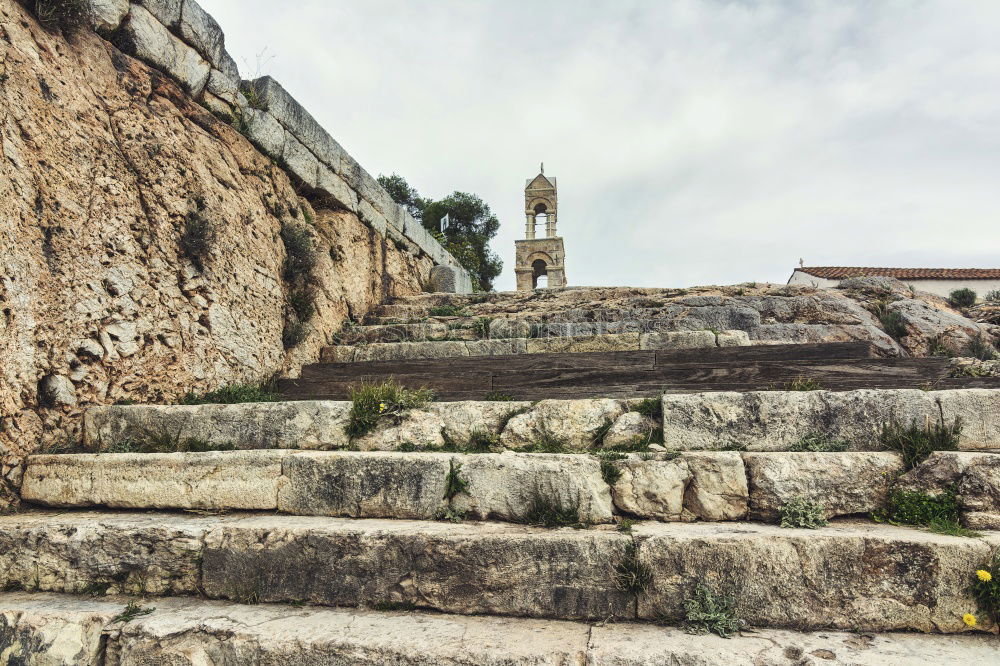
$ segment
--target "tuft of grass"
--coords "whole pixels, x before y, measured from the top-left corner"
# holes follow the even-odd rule
[[[987,293],[985,297],[985,301],[991,303],[1000,303],[1000,290],[992,290]]]
[[[963,288],[952,291],[949,295],[948,301],[953,306],[957,308],[967,308],[975,305],[977,298],[977,294],[974,290],[967,288]]]
[[[434,317],[465,317],[469,315],[460,307],[453,305],[447,304],[440,306],[436,306],[429,309],[429,316]]]
[[[687,632],[695,634],[714,633],[724,638],[729,638],[732,634],[745,626],[745,622],[738,617],[735,611],[733,599],[726,595],[717,594],[704,584],[698,583],[695,587],[693,595],[685,599],[684,603],[685,611],[685,625]]]
[[[957,450],[962,426],[961,421],[957,416],[952,425],[946,425],[942,419],[937,423],[931,423],[929,418],[922,427],[913,421],[909,426],[905,426],[894,420],[884,424],[878,441],[883,447],[902,453],[906,469],[911,469],[924,460],[934,451],[950,451]]]
[[[478,339],[486,339],[490,337],[490,326],[493,318],[489,317],[478,317],[474,323],[473,327]]]
[[[34,13],[40,24],[48,30],[61,30],[72,32],[92,25],[92,15],[89,0],[34,0]]]
[[[815,433],[804,436],[796,443],[791,446],[789,450],[793,452],[840,452],[847,451],[850,445],[849,441],[831,438],[828,434],[820,433]]]
[[[352,406],[346,431],[350,439],[362,436],[375,429],[382,417],[399,420],[406,411],[422,406],[433,399],[433,393],[429,388],[411,389],[404,388],[391,379],[380,384],[364,384],[351,390]]]
[[[436,516],[436,520],[445,521],[456,523],[460,522],[465,519],[466,513],[467,512],[454,509],[451,507],[447,507],[439,512]]]
[[[112,619],[110,623],[122,622],[127,623],[138,617],[151,614],[156,609],[153,607],[142,607],[136,600],[130,600],[123,611]]]
[[[927,529],[932,532],[945,535],[972,538],[976,538],[982,536],[980,533],[962,526],[957,520],[953,520],[934,519],[927,525]]]
[[[286,251],[286,257],[283,269],[283,275],[286,281],[295,282],[307,279],[311,274],[317,263],[317,255],[314,242],[311,234],[307,228],[303,226],[283,223],[280,234]]]
[[[240,92],[242,92],[247,101],[249,107],[258,110],[265,110],[266,105],[260,92],[252,82],[246,82],[240,85]]]
[[[820,383],[814,379],[799,375],[790,382],[785,385],[784,390],[791,391],[809,391],[822,390],[822,387]]]
[[[959,525],[960,511],[955,488],[951,487],[936,495],[932,495],[919,491],[896,489],[889,494],[885,509],[873,514],[873,519],[898,525],[929,526],[933,523],[940,529],[950,529],[950,526]]]
[[[484,396],[484,401],[499,401],[503,402],[505,401],[509,402],[514,400],[514,396],[500,391],[491,391]]]
[[[993,345],[988,341],[984,335],[980,332],[975,336],[970,339],[966,351],[966,355],[985,361],[993,360],[997,358],[997,351]]]
[[[121,440],[101,450],[100,453],[159,453],[192,452],[227,451],[237,449],[232,442],[211,442],[197,438],[182,438],[179,433],[172,433],[166,430],[145,431],[139,438]]]
[[[530,407],[520,407],[522,408],[513,409],[502,415],[499,420],[499,431],[503,431],[511,420],[515,417],[526,413],[530,411]]]
[[[625,533],[631,533],[632,529],[637,523],[638,521],[626,518],[619,521],[616,526],[617,531]]]
[[[614,425],[613,419],[606,418],[600,427],[595,432],[592,439],[592,448],[602,448],[604,440],[608,433]]]
[[[462,465],[451,460],[449,472],[446,478],[446,487],[444,495],[445,499],[450,500],[460,493],[466,492],[468,484],[465,480],[460,477],[459,473],[461,469]]]
[[[603,480],[609,485],[614,485],[621,477],[622,473],[620,469],[612,460],[606,459],[600,459],[600,468]]]
[[[565,507],[551,500],[536,494],[527,512],[519,520],[515,521],[529,525],[549,528],[564,527],[584,528],[586,525],[579,519],[579,512],[577,507]]]
[[[197,267],[199,271],[204,270],[205,262],[215,244],[217,235],[214,224],[205,217],[202,208],[204,203],[199,203],[199,210],[189,213],[185,220],[184,227],[179,242],[180,247],[185,256]]]
[[[529,446],[523,449],[524,452],[543,453],[564,453],[568,451],[568,443],[565,437],[558,436],[550,430],[546,424],[542,423],[539,428],[539,434],[535,441]]]
[[[633,597],[637,597],[646,591],[652,580],[652,574],[648,566],[639,560],[638,544],[631,540],[627,545],[622,558],[612,567],[612,575],[618,589]]]
[[[823,505],[801,497],[795,497],[780,508],[780,526],[784,528],[796,528],[814,529],[828,525],[824,515],[824,509]]]
[[[476,428],[471,431],[468,442],[464,448],[463,452],[481,453],[493,450],[500,446],[500,439],[499,435],[490,431]]]
[[[314,305],[315,295],[313,290],[309,288],[304,288],[291,291],[288,296],[288,304],[298,321],[302,323],[308,322],[314,315],[316,310]]]
[[[280,401],[281,396],[274,391],[274,385],[270,383],[256,384],[244,383],[226,384],[215,390],[200,394],[193,391],[187,393],[180,401],[180,405],[221,404],[232,404]]]
[[[649,398],[641,400],[630,408],[630,411],[636,412],[644,416],[658,420],[662,418],[662,397],[658,398]]]

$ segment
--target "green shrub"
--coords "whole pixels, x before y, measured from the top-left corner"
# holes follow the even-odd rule
[[[632,596],[636,597],[645,592],[652,580],[652,575],[649,567],[640,561],[638,547],[635,542],[631,541],[627,544],[622,558],[613,567],[613,577],[618,589]],[[619,529],[626,522],[619,523]],[[629,531],[631,527],[631,521],[628,526]]]
[[[586,526],[580,521],[578,507],[565,507],[560,504],[537,494],[525,514],[516,521],[529,525],[549,528],[570,526],[576,528],[581,528]]]
[[[694,594],[684,600],[685,616],[685,627],[689,633],[700,634],[711,632],[728,639],[734,631],[738,631],[745,626],[745,622],[737,617],[732,598],[724,595],[717,594],[705,585],[698,582],[695,587]]]
[[[930,495],[924,492],[901,489],[895,489],[889,495],[885,509],[872,515],[876,520],[893,524],[927,526],[934,522],[943,523],[959,523],[960,511],[954,487],[950,488],[936,495]]]
[[[966,352],[968,356],[976,358],[983,361],[994,360],[997,356],[997,352],[994,346],[984,336],[981,332],[970,339]]]
[[[620,479],[622,473],[618,466],[610,460],[606,459],[600,459],[600,468],[603,480],[609,485],[614,485],[615,482]]]
[[[962,288],[951,292],[948,299],[950,304],[958,308],[965,308],[973,306],[976,302],[977,298],[976,292],[968,288]]]
[[[48,30],[64,30],[69,32],[91,26],[92,17],[89,0],[34,0],[34,13],[40,24]]]
[[[780,526],[784,528],[796,528],[815,529],[827,525],[823,505],[801,497],[797,497],[791,500],[780,508]]]
[[[434,317],[464,317],[468,315],[461,307],[449,304],[440,306],[436,306],[429,309],[429,316]]]
[[[904,319],[901,313],[897,311],[890,311],[888,308],[890,301],[886,300],[880,300],[873,304],[873,312],[878,319],[883,330],[892,338],[897,341],[901,340],[908,332]]]
[[[315,313],[315,308],[314,301],[315,295],[313,290],[309,288],[303,288],[291,291],[288,296],[288,303],[297,320],[302,323],[306,323],[312,318]]]
[[[994,553],[989,563],[975,572],[971,590],[977,602],[979,612],[986,614],[994,623],[1000,624],[1000,551]]]
[[[270,383],[258,384],[248,384],[237,383],[225,385],[215,390],[200,394],[190,391],[181,399],[179,404],[186,405],[211,404],[230,404],[264,402],[272,402],[281,400],[281,396],[274,391],[274,385]]]
[[[488,339],[490,336],[490,326],[493,319],[490,317],[480,317],[475,320],[474,327],[477,338],[482,339]]]
[[[849,441],[843,440],[835,439],[827,434],[819,433],[807,435],[791,446],[789,450],[795,452],[840,452],[847,451],[850,445]]]
[[[662,418],[662,395],[661,397],[644,399],[635,404],[630,407],[630,411],[636,412],[644,416],[658,420]]]
[[[303,322],[295,320],[285,321],[282,334],[282,344],[285,349],[290,349],[296,346],[305,340],[308,334],[308,328]]]
[[[943,419],[937,423],[926,422],[923,427],[914,422],[906,427],[894,420],[884,424],[879,439],[880,444],[887,449],[900,452],[903,457],[906,468],[911,469],[924,460],[934,451],[950,451],[957,450],[962,426],[960,418],[956,418],[951,426],[944,424]]]
[[[286,258],[284,263],[283,274],[286,281],[293,282],[303,280],[309,277],[315,267],[317,260],[314,242],[312,236],[306,227],[283,223],[280,234],[286,251]]]
[[[484,401],[513,401],[515,397],[510,394],[499,391],[491,391],[484,396]]]
[[[200,270],[204,270],[205,262],[215,244],[216,234],[214,225],[203,215],[200,209],[187,215],[179,242],[180,247],[185,256]]]
[[[379,384],[363,384],[359,387],[351,390],[352,405],[346,430],[350,439],[362,436],[375,429],[382,418],[394,419],[398,421],[405,412],[411,409],[422,406],[433,399],[433,392],[428,389],[410,389],[402,387],[392,380]]]
[[[985,300],[990,303],[1000,303],[1000,290],[991,290],[985,295]]]
[[[637,524],[637,520],[627,519],[628,518],[619,520],[616,526],[617,531],[625,533],[631,533],[632,528]]]

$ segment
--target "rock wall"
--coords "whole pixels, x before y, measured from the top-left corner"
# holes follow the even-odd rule
[[[80,413],[92,404],[174,399],[193,388],[204,390],[229,382],[261,380],[317,359],[320,346],[331,343],[345,319],[358,319],[384,299],[420,292],[438,257],[372,223],[361,204],[350,208],[309,188],[253,146],[243,135],[196,102],[190,89],[87,29],[67,35],[43,29],[23,6],[11,0],[0,0],[0,339],[0,510],[18,482],[25,453],[78,438]],[[286,254],[281,228],[306,229],[316,247],[318,262],[308,281],[316,304],[303,341],[286,351],[281,337],[288,317],[290,285],[282,278]],[[194,260],[182,249],[181,238],[193,218],[214,229],[213,239]],[[134,12],[143,17],[138,6],[108,0],[103,6]],[[182,24],[181,33],[188,34],[195,23]]]

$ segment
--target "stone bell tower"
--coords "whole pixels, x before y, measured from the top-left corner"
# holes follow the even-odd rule
[[[525,194],[525,208],[526,220],[525,239],[515,241],[516,249],[515,267],[517,287],[518,291],[528,291],[539,287],[539,278],[544,276],[546,282],[542,285],[551,288],[566,287],[563,239],[557,235],[557,189],[556,178],[545,176],[543,164],[537,176],[526,181]],[[541,218],[545,223],[544,237],[536,237],[536,228]]]

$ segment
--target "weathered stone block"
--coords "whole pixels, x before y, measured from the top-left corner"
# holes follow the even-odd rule
[[[622,474],[612,487],[615,506],[622,511],[638,517],[666,521],[678,521],[684,519],[683,508],[684,492],[691,479],[691,473],[685,461],[678,458],[668,460],[643,460],[633,459],[613,462]]]
[[[245,134],[252,144],[268,156],[276,160],[282,159],[284,153],[287,134],[278,121],[265,111],[248,107],[242,110],[246,127]]]
[[[454,457],[457,473],[467,484],[466,489],[452,499],[452,507],[472,519],[523,521],[535,505],[551,505],[563,510],[576,510],[582,523],[604,523],[612,521],[612,506],[609,488],[602,478],[600,466],[597,460],[586,456],[566,455],[520,454],[507,452],[502,454],[485,454]]]
[[[654,430],[660,426],[651,418],[635,412],[626,412],[616,419],[612,426],[604,436],[602,444],[603,448],[632,445],[638,442],[648,442]]]
[[[716,335],[708,329],[702,331],[681,331],[646,333],[641,334],[639,348],[643,350],[659,350],[716,347]]]
[[[1000,544],[1000,534],[981,539],[960,538],[883,525],[848,523],[816,530],[792,530],[756,524],[731,525],[704,523],[683,524],[645,523],[632,529],[640,541],[640,560],[650,568],[653,583],[639,600],[639,617],[678,619],[684,618],[683,603],[698,581],[708,585],[716,592],[732,595],[738,615],[751,625],[808,629],[833,628],[880,631],[901,630],[954,633],[967,630],[961,616],[977,606],[968,589],[970,572]]]
[[[356,213],[358,210],[359,203],[357,195],[347,184],[347,183],[330,168],[320,168],[318,174],[319,182],[317,188],[325,193],[346,209]]]
[[[91,14],[95,30],[102,35],[109,35],[117,29],[128,13],[130,4],[128,0],[89,0]]]
[[[450,267],[438,265],[431,268],[427,290],[430,292],[436,292],[455,293],[456,285],[456,270]]]
[[[750,489],[750,511],[753,519],[774,521],[778,519],[782,507],[795,498],[802,498],[822,504],[826,518],[842,515],[871,513],[884,507],[891,487],[904,468],[901,455],[889,452],[869,452],[821,453],[788,452],[784,453],[745,453],[744,457]]]
[[[626,351],[639,349],[639,333],[625,333],[621,334],[613,334],[575,337],[569,336],[530,339],[526,340],[528,353],[570,353],[606,351]]]
[[[272,510],[276,508],[279,488],[283,485],[282,460],[292,452],[287,451],[237,451],[193,453],[46,455],[29,457],[21,495],[25,500],[53,507],[77,507],[100,506],[147,509],[157,508],[222,510],[227,509]]]
[[[439,342],[412,342],[390,343],[375,343],[356,348],[354,362],[381,360],[394,360],[455,357],[469,356],[469,351],[464,341],[443,341]]]
[[[632,616],[632,601],[618,589],[609,573],[609,563],[620,560],[630,539],[627,535],[595,530],[544,530],[504,524],[476,525],[397,521],[291,517],[246,517],[219,525],[206,536],[202,581],[207,596],[228,598],[250,592],[264,601],[299,601],[342,606],[370,605],[380,602],[407,602],[446,612],[572,618]]]
[[[132,5],[128,17],[122,25],[120,43],[132,54],[167,73],[174,78],[193,96],[199,96],[206,86],[211,68],[209,62],[202,58],[198,52],[173,35],[169,30],[148,11],[141,6]]]
[[[751,344],[749,336],[746,331],[738,330],[727,330],[720,331],[716,337],[716,342],[719,347],[724,347],[747,346]]]
[[[179,23],[181,18],[182,6],[184,0],[135,0],[141,5],[164,26],[171,27],[176,27]]]
[[[746,471],[742,457],[737,452],[685,452],[682,456],[687,463],[692,475],[691,482],[685,490],[684,505],[685,511],[702,520],[710,521],[737,520],[745,519],[748,511],[749,497]]]
[[[95,665],[104,663],[105,644],[103,630],[125,607],[125,602],[115,603],[86,597],[86,603],[79,603],[78,598],[51,594],[33,594],[15,593],[0,595],[0,663],[12,666],[54,666]]]
[[[286,131],[285,135],[282,156],[282,161],[285,168],[308,188],[317,189],[321,183],[319,174],[322,166],[313,153],[309,150],[290,133]]]
[[[192,438],[215,444],[232,444],[241,449],[289,448],[318,449],[346,448],[350,443],[344,429],[351,403],[331,401],[300,401],[296,402],[248,403],[227,405],[213,404],[186,406],[103,406],[90,408],[84,415],[84,443],[89,450],[100,450],[112,444],[130,440],[143,440],[153,434],[165,433],[178,438]]]
[[[752,451],[785,451],[804,437],[819,434],[848,441],[852,450],[879,450],[878,439],[884,424],[893,418],[905,424],[935,422],[942,418],[950,425],[957,417],[963,425],[959,446],[963,448],[984,449],[1000,448],[1000,389],[960,389],[928,392],[915,389],[863,389],[852,391],[792,391],[726,392],[687,394],[668,394],[663,397],[665,443],[669,448],[694,449],[745,448]]]
[[[300,515],[318,515],[360,518],[400,518],[435,519],[447,505],[445,493],[452,455],[448,454],[351,453],[300,453],[284,459],[284,474],[287,479],[276,498],[279,511]]]
[[[183,0],[180,16],[179,25],[181,36],[187,44],[194,47],[207,61],[216,66],[221,63],[224,46],[224,34],[215,19],[202,9],[195,0]]]
[[[588,449],[594,446],[596,434],[605,426],[606,421],[614,421],[626,411],[620,401],[609,399],[593,399],[589,400],[546,400],[539,402],[531,411],[512,417],[501,435],[501,444],[509,449],[523,449],[542,442],[561,445],[566,448],[576,450]]]
[[[465,343],[470,356],[482,356],[505,355],[523,354],[527,353],[527,344],[525,339],[489,339],[485,340],[469,341]]]

